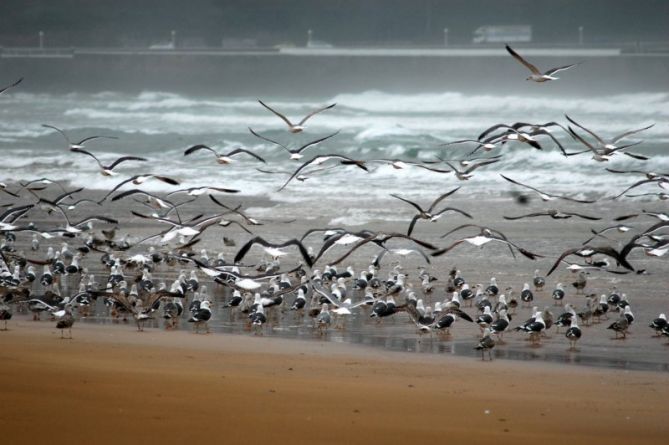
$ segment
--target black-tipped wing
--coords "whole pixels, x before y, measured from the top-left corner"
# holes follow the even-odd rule
[[[581,63],[574,63],[576,64],[572,64],[564,66],[548,69],[544,74],[548,76],[550,76],[560,71],[566,70],[571,68],[580,64]]]
[[[109,166],[109,170],[113,170],[115,167],[121,163],[128,161],[147,161],[147,159],[141,157],[131,156],[124,156],[117,159]]]
[[[241,261],[246,254],[254,244],[259,244],[268,248],[278,249],[292,245],[297,246],[306,264],[310,267],[313,265],[312,260],[309,255],[307,250],[299,240],[295,239],[291,239],[282,243],[270,243],[263,238],[258,236],[251,239],[239,249],[234,259],[235,264]]]
[[[325,155],[317,156],[299,166],[282,186],[277,190],[279,191],[283,190],[303,169],[310,165],[315,163],[319,165],[331,159],[339,159],[343,165],[355,165],[363,170],[368,171],[367,167],[364,165],[364,161],[355,160],[342,155],[334,154]]]
[[[263,158],[249,150],[242,148],[237,148],[228,153],[227,154],[228,157],[232,156],[236,154],[243,153],[247,154],[264,163],[266,163],[266,162]]]
[[[317,114],[329,109],[333,108],[336,104],[337,103],[333,103],[333,104],[323,107],[311,112],[304,117],[299,123],[298,125],[303,125],[308,119]]]
[[[18,80],[11,84],[0,89],[0,94],[1,94],[7,90],[16,86],[20,84],[23,80],[22,76],[21,78],[18,79]]]
[[[218,157],[218,153],[215,150],[208,146],[203,144],[199,144],[192,146],[185,150],[184,155],[185,156],[189,155],[197,151],[202,150],[206,150],[211,152],[216,156]]]
[[[618,141],[626,137],[646,130],[651,128],[656,124],[652,124],[650,125],[639,129],[631,130],[627,131],[614,137],[611,139],[611,143],[614,144]]]
[[[333,137],[340,133],[339,132],[339,131],[336,132],[329,135],[315,140],[307,143],[303,145],[297,149],[292,151],[294,153],[300,153],[310,146],[317,144]]]
[[[527,61],[512,49],[510,46],[506,45],[505,47],[508,53],[511,55],[519,62],[531,71],[533,74],[540,75],[542,74],[538,69],[537,67]]]
[[[293,127],[294,126],[290,120],[284,115],[278,112],[260,100],[258,98],[258,102],[264,107],[270,111],[285,122],[289,127]]]

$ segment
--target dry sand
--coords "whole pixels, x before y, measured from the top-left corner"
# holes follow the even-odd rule
[[[599,369],[495,360],[484,363],[474,359],[435,355],[411,355],[342,344],[228,335],[197,335],[181,331],[165,332],[154,329],[140,334],[130,326],[75,325],[74,340],[61,340],[52,323],[17,322],[10,331],[0,333],[0,379],[3,383],[0,413],[2,444],[142,443],[322,443],[524,443],[529,440],[551,443],[663,444],[669,432],[668,374]]]

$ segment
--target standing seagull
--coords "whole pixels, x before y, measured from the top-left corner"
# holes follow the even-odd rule
[[[267,105],[260,100],[258,101],[261,105],[273,113],[284,121],[288,125],[290,133],[299,133],[303,131],[305,122],[314,115],[326,110],[334,107],[336,104],[332,104],[316,110],[306,115],[297,125],[292,123],[286,116],[278,112]]]
[[[579,64],[579,63],[569,65],[550,69],[543,73],[535,66],[527,61],[523,58],[510,47],[506,44],[506,50],[519,62],[529,69],[533,73],[525,80],[531,80],[540,83],[548,81],[556,80],[559,78],[552,75],[558,72],[575,66]]]
[[[582,331],[578,326],[576,317],[572,317],[570,320],[570,326],[566,332],[565,337],[569,340],[570,344],[569,351],[574,351],[575,349],[576,342],[580,339],[582,335]]]
[[[482,355],[482,360],[484,360],[485,352],[488,351],[489,360],[492,360],[491,351],[495,347],[495,342],[491,335],[491,331],[489,327],[485,327],[484,335],[474,349],[476,350],[480,350]]]
[[[66,308],[60,311],[54,312],[53,315],[59,318],[59,319],[56,325],[56,328],[61,330],[61,339],[72,339],[71,329],[74,323],[74,318],[70,309],[67,305]],[[63,333],[66,328],[69,332],[69,337],[64,337]]]

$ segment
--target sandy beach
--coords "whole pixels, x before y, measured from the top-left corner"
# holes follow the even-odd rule
[[[342,344],[231,335],[199,335],[176,331],[167,333],[152,329],[140,334],[130,326],[78,325],[74,340],[62,340],[51,323],[20,322],[0,336],[1,378],[3,382],[0,422],[4,444],[53,443],[175,443],[223,440],[227,443],[407,443],[444,441],[463,443],[520,443],[537,440],[548,443],[662,444],[668,432],[667,421],[667,374],[623,371],[497,360],[489,363],[440,355],[416,356]]]

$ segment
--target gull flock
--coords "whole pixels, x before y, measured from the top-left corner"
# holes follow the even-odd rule
[[[183,320],[192,324],[194,333],[210,333],[209,321],[216,318],[214,299],[223,299],[219,311],[235,313],[248,330],[260,335],[278,328],[290,314],[291,320],[308,320],[316,335],[327,336],[330,329],[345,329],[350,315],[359,313],[380,321],[390,319],[416,327],[415,336],[434,335],[447,340],[462,322],[480,326],[474,349],[491,360],[493,347],[504,347],[504,335],[525,335],[530,344],[540,347],[550,329],[566,328],[564,336],[571,352],[590,327],[606,318],[614,339],[626,339],[636,322],[628,296],[616,289],[602,295],[587,292],[589,273],[643,274],[630,255],[637,250],[650,257],[662,257],[669,249],[669,214],[643,211],[611,218],[588,209],[595,201],[542,190],[499,173],[516,192],[519,204],[532,192],[553,206],[539,212],[503,216],[505,220],[581,218],[592,222],[610,218],[612,226],[591,230],[593,236],[559,255],[544,275],[538,268],[516,296],[512,286],[500,287],[492,276],[489,285],[466,282],[458,268],[436,277],[429,270],[433,258],[453,254],[467,244],[481,248],[494,243],[504,247],[512,257],[531,261],[546,255],[534,252],[467,212],[444,203],[462,187],[458,186],[418,203],[398,194],[389,195],[398,206],[408,206],[416,210],[405,230],[394,232],[338,227],[312,228],[291,238],[276,239],[255,235],[255,227],[268,224],[250,215],[242,205],[228,204],[222,196],[234,195],[241,190],[206,185],[159,194],[140,189],[146,181],[159,181],[176,188],[181,182],[170,175],[168,167],[134,155],[102,160],[90,147],[106,135],[92,135],[74,143],[66,131],[44,123],[63,138],[68,156],[87,156],[98,165],[101,175],[124,177],[113,189],[91,194],[45,178],[0,183],[0,239],[0,318],[6,331],[14,313],[30,312],[37,322],[44,312],[61,332],[61,337],[71,339],[75,320],[96,316],[134,322],[140,332],[148,320],[163,318],[166,331],[177,328]],[[421,168],[438,175],[452,174],[456,181],[468,181],[480,168],[491,169],[504,155],[504,147],[515,145],[528,148],[527,156],[554,146],[564,157],[581,156],[584,162],[605,162],[620,154],[645,162],[649,157],[626,150],[642,143],[628,139],[654,126],[650,124],[609,138],[565,115],[565,123],[499,123],[481,131],[480,136],[444,143],[441,147],[446,156],[463,146],[468,152],[465,157],[415,162],[399,159],[357,159],[335,153],[307,155],[339,132],[317,138],[292,150],[289,142],[277,142],[249,128],[251,135],[285,151],[296,168],[282,171],[263,166],[259,173],[288,177],[276,185],[280,192],[295,180],[301,181],[330,169],[351,167],[349,175],[370,174],[370,165],[383,164],[396,169]],[[641,178],[611,199],[653,195],[662,200],[669,198],[669,173],[606,169],[611,173]],[[234,168],[234,162],[268,163],[261,156],[241,146],[222,154],[202,143],[184,149],[184,156],[201,159],[213,155],[222,168]],[[451,229],[441,237],[449,240],[439,245],[421,238],[419,221],[437,221],[450,211],[472,221]],[[325,119],[335,103],[315,109],[296,123],[260,99],[257,103],[283,122],[291,135],[306,132],[309,119]],[[224,256],[217,245],[203,241],[205,231],[223,230],[233,224],[249,235],[245,241],[223,236],[224,246],[241,244],[232,260]],[[527,80],[542,83],[557,80],[555,73],[575,67],[576,63],[542,72],[507,45],[509,54],[532,72]],[[569,287],[559,283],[547,293],[544,289],[547,277],[563,265],[577,276]],[[407,273],[399,260],[391,263],[386,275],[381,272],[387,255],[400,258],[413,256],[423,265],[417,275]],[[669,336],[666,314],[645,321],[657,337]],[[121,171],[126,163],[142,163],[160,171],[125,177]],[[355,271],[350,260],[370,251],[364,247],[374,247],[377,252],[367,266]],[[635,218],[651,218],[657,221],[641,229],[632,229],[623,222]],[[557,314],[536,304],[542,294],[563,311]],[[582,305],[562,304],[570,290],[583,297]],[[109,204],[123,202],[129,210],[125,215],[112,214]],[[604,234],[613,230],[630,238],[617,245]],[[532,308],[529,319],[515,320],[517,308]],[[583,207],[583,212],[559,210],[562,201]],[[201,214],[202,200],[217,209],[217,213]],[[20,86],[21,79],[1,89],[0,95]],[[646,192],[637,196],[628,193],[641,186]],[[273,223],[290,225],[291,220]],[[647,191],[649,185],[660,190]]]

